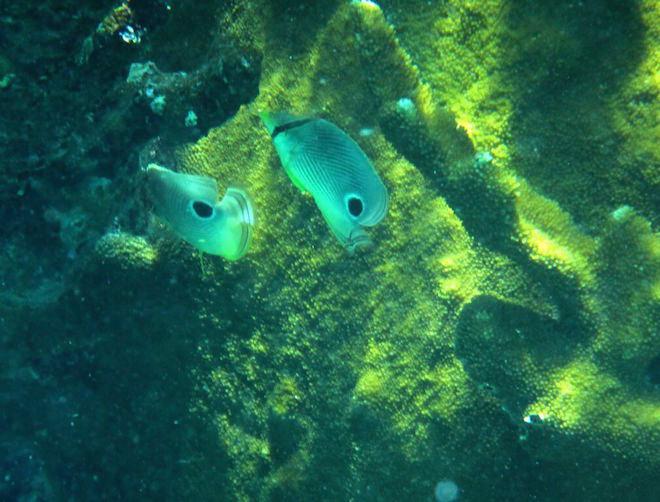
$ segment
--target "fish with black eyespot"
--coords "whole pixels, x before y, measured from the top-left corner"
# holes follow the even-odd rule
[[[219,200],[217,181],[209,177],[190,174],[179,173],[151,163],[146,169],[148,189],[154,204],[154,212],[161,218],[166,221],[177,235],[203,252],[224,257],[229,260],[239,260],[247,251],[251,241],[254,222],[254,211],[252,203],[246,192],[238,188],[229,187],[223,198]]]
[[[298,116],[283,112],[262,112],[260,116],[270,134],[284,169],[296,187],[311,194],[324,218],[339,241],[349,252],[372,243],[365,229],[377,224],[385,217],[388,207],[388,191],[369,159],[356,142],[337,126],[324,119]]]

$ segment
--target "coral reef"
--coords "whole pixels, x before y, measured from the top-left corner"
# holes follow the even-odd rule
[[[39,178],[3,168],[3,177],[26,180],[62,256],[46,264],[70,263],[58,278],[56,292],[38,301],[39,280],[16,273],[19,294],[2,293],[1,320],[7,332],[0,340],[7,355],[2,403],[11,410],[0,443],[5,450],[29,437],[34,442],[7,456],[20,484],[0,485],[1,494],[48,493],[57,498],[130,497],[214,500],[431,500],[441,481],[449,479],[463,500],[653,500],[660,496],[656,478],[660,465],[660,241],[658,233],[657,61],[660,11],[653,1],[622,3],[591,0],[579,3],[468,1],[409,2],[405,0],[301,3],[261,0],[208,7],[216,37],[208,44],[216,55],[229,45],[232,62],[248,61],[249,73],[226,73],[234,82],[259,78],[258,93],[243,91],[205,115],[203,106],[218,76],[196,55],[181,96],[181,79],[148,48],[118,57],[126,71],[111,83],[125,104],[102,123],[122,145],[141,144],[128,177],[126,167],[107,173],[115,186],[105,186],[93,165],[52,204],[56,184],[51,173]],[[327,117],[357,140],[387,185],[391,198],[387,217],[370,231],[374,247],[350,257],[332,235],[311,198],[298,192],[284,172],[258,112],[278,109]],[[138,166],[164,158],[168,166],[217,179],[221,194],[231,184],[250,192],[258,212],[251,250],[237,263],[206,257],[145,216]],[[130,128],[136,91],[145,116],[152,117],[145,89],[160,87],[175,107],[176,127]],[[34,264],[46,235],[14,237],[7,253]],[[180,130],[187,142],[184,114],[193,107],[203,126],[193,143],[172,143]],[[154,61],[131,88],[126,88],[129,62]],[[144,43],[185,36],[168,21]],[[12,60],[16,81],[5,92],[24,92],[24,69]],[[110,53],[111,41],[92,51],[86,66]],[[195,19],[193,3],[181,2],[178,19]],[[39,415],[24,402],[27,394],[45,403]],[[106,5],[95,12],[97,23],[115,7]],[[93,186],[97,196],[75,197]],[[28,466],[21,451],[34,451]],[[7,190],[2,199],[19,200]]]

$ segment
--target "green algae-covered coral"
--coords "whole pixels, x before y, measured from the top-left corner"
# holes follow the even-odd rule
[[[615,8],[593,0],[576,6],[488,1],[402,2],[327,2],[311,4],[261,0],[231,4],[218,22],[223,40],[263,61],[258,96],[195,143],[177,148],[177,170],[216,178],[221,193],[231,184],[250,193],[258,213],[251,250],[237,263],[198,257],[192,248],[164,232],[142,237],[114,233],[101,239],[75,293],[62,299],[63,310],[86,327],[92,322],[76,308],[81,297],[103,321],[96,327],[102,358],[88,378],[97,398],[99,414],[103,422],[123,424],[106,459],[95,459],[92,468],[109,496],[131,493],[202,500],[429,500],[439,479],[454,479],[466,500],[617,500],[633,489],[640,500],[659,496],[654,476],[660,469],[660,398],[656,365],[659,354],[660,246],[651,194],[654,173],[645,169],[644,181],[616,184],[643,167],[630,153],[641,144],[651,159],[658,152],[632,119],[651,125],[652,105],[641,99],[639,115],[621,100],[635,89],[655,85],[643,79],[656,67],[652,36],[657,30],[657,5],[647,1]],[[258,113],[274,109],[324,117],[351,134],[372,161],[392,197],[387,215],[371,232],[373,248],[349,256],[328,229],[312,198],[297,191],[284,172]],[[617,47],[616,58],[633,53],[622,75],[592,96],[600,74],[616,73],[599,44]],[[63,329],[47,347],[56,355],[89,351],[88,341]],[[573,155],[592,141],[605,142],[608,155],[590,150]],[[120,278],[100,291],[96,284],[112,276]],[[87,458],[98,444],[77,446]],[[111,487],[104,477],[124,480],[125,486]],[[58,451],[56,441],[44,439],[48,451]]]
[[[442,64],[457,75],[471,62],[480,79],[472,89],[491,89],[483,94],[452,95],[440,82],[448,76],[439,68],[412,65],[411,53],[405,52],[378,8],[366,1],[340,6],[305,44],[310,49],[293,60],[277,52],[278,42],[267,38],[272,32],[241,37],[251,40],[264,37],[264,71],[258,99],[198,144],[180,152],[184,170],[213,174],[221,180],[239,180],[255,193],[257,205],[269,208],[257,232],[250,267],[254,284],[280,322],[267,338],[294,368],[307,358],[306,371],[319,375],[318,357],[346,357],[340,366],[355,378],[348,408],[340,414],[351,428],[341,431],[360,446],[351,456],[356,466],[378,465],[377,474],[356,477],[354,490],[382,490],[382,497],[428,492],[438,468],[460,480],[471,479],[471,490],[478,494],[487,476],[472,479],[483,458],[491,458],[491,474],[520,455],[530,455],[526,442],[506,438],[504,431],[524,427],[523,419],[557,384],[558,375],[594,349],[605,326],[600,294],[609,278],[599,270],[599,243],[577,226],[571,215],[521,177],[507,149],[511,132],[505,129],[512,118],[510,107],[498,108],[495,95],[505,93],[511,79],[501,71],[489,78],[487,65],[497,69],[506,56],[495,45],[484,63],[459,61],[448,49]],[[332,118],[357,137],[359,129],[382,125],[359,141],[384,177],[392,196],[391,208],[382,228],[376,231],[374,250],[355,261],[344,258],[329,239],[311,201],[295,193],[279,169],[267,139],[255,118],[258,110],[274,108],[316,112]],[[295,483],[288,487],[279,473],[269,481],[274,491],[292,494],[313,487],[314,458],[324,443],[324,431],[313,425],[326,407],[317,402],[331,387],[301,390],[301,399],[309,401],[289,417],[304,431],[297,452],[276,473],[296,471]],[[472,33],[481,43],[496,44],[498,28],[487,12],[493,10],[501,22],[504,7],[474,5],[436,16],[437,30],[454,23],[456,37]],[[643,459],[655,467],[660,464],[642,437],[654,437],[658,424],[647,420],[637,433],[626,436]],[[488,219],[483,193],[491,194],[487,204],[496,209],[498,239],[494,244],[480,218]],[[495,164],[475,173],[472,152],[491,149]],[[589,448],[611,442],[617,434],[615,422],[601,429]],[[374,487],[382,477],[401,479],[418,479],[418,485]],[[559,435],[573,433],[547,410],[540,412]],[[410,96],[416,115],[397,116],[397,101]],[[480,441],[479,454],[461,452],[461,444]],[[262,334],[274,329],[255,316],[255,329]],[[589,428],[589,412],[585,408],[585,418],[570,427]],[[487,441],[476,439],[491,430],[502,431]],[[459,201],[459,216],[444,201]],[[642,350],[653,357],[658,343]],[[354,79],[340,78],[359,66]],[[395,460],[386,467],[381,457],[392,455]],[[638,399],[622,390],[618,399]],[[502,410],[510,426],[501,429]],[[333,349],[319,351],[332,338]],[[465,212],[469,222],[467,231],[461,221]],[[485,114],[480,106],[496,106]],[[604,371],[603,382],[615,377]],[[406,30],[413,37],[425,31]],[[454,88],[466,81],[457,77]],[[650,395],[645,406],[655,406]],[[484,23],[495,29],[483,32]]]

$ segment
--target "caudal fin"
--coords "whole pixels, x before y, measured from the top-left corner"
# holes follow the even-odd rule
[[[253,229],[255,222],[255,217],[254,208],[251,200],[247,193],[241,189],[233,187],[229,187],[225,195],[225,199],[229,198],[234,201],[236,210],[232,215],[238,228],[240,229],[236,251],[230,259],[238,259],[246,253],[252,240]]]

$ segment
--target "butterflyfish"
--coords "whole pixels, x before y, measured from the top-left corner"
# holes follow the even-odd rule
[[[270,134],[285,171],[294,184],[302,191],[311,194],[324,218],[338,240],[350,252],[371,242],[365,228],[378,224],[386,214],[388,206],[388,191],[367,156],[351,137],[331,122],[319,118],[299,117],[283,112],[264,112],[259,115]]]
[[[148,188],[153,200],[155,213],[167,223],[177,235],[203,252],[224,257],[229,260],[237,260],[245,254],[250,244],[254,222],[254,210],[249,197],[243,190],[232,187],[228,188],[223,198],[219,200],[218,187],[216,181],[210,177],[179,173],[151,163],[147,168]]]

